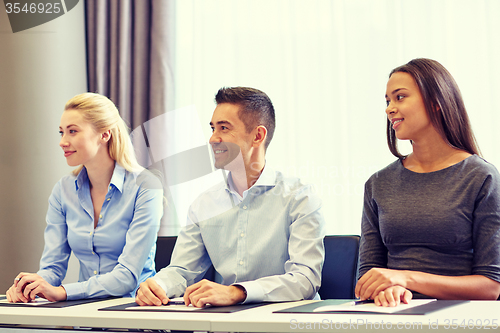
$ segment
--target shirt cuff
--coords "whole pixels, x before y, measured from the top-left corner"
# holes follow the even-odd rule
[[[231,284],[234,285],[240,286],[244,288],[246,292],[246,299],[240,304],[246,304],[251,303],[262,302],[264,299],[264,293],[260,284],[255,281],[248,281],[246,282]]]
[[[152,279],[164,290],[167,295],[168,298],[167,290],[167,287],[164,281],[161,279],[156,275],[155,276],[150,279]]]
[[[62,285],[65,290],[67,295],[67,299],[65,300],[73,300],[82,299],[86,298],[85,292],[82,283],[71,283],[66,285]]]

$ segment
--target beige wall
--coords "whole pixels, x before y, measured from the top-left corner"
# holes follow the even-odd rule
[[[3,4],[0,4],[0,269],[0,294],[4,293],[17,273],[21,271],[36,272],[44,244],[43,235],[48,198],[55,183],[70,170],[66,163],[59,146],[58,126],[65,102],[71,97],[86,90],[85,45],[83,0],[74,9],[58,18],[41,26],[13,34]]]

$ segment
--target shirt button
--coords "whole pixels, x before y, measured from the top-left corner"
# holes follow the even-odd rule
[[[102,215],[100,213],[99,218],[102,219]]]
[[[94,251],[92,251],[92,254],[95,255]]]
[[[246,211],[247,207],[248,206],[243,206],[243,210],[244,208]]]
[[[109,186],[109,190],[113,189],[111,188],[113,187]]]
[[[94,271],[94,275],[97,275],[97,271]]]
[[[88,233],[91,235],[92,235],[92,232]]]
[[[110,201],[110,198],[108,198],[107,201]]]
[[[244,265],[242,264],[245,262],[241,261],[239,263],[240,265]]]
[[[242,233],[239,235],[243,238],[245,235],[246,234]]]

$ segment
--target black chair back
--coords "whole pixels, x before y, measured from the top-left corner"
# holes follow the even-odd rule
[[[324,238],[325,252],[325,260],[322,272],[322,283],[319,292],[322,299],[351,299],[355,298],[354,291],[357,279],[359,248],[359,241],[360,237],[356,235],[351,236],[341,235],[337,236],[327,236]],[[157,238],[157,247],[155,260],[156,270],[159,271],[160,269],[169,265],[177,237],[175,236],[162,236]],[[203,278],[211,281],[215,281],[215,268],[211,266]]]
[[[171,260],[172,253],[178,236],[161,236],[157,238],[157,244],[155,260],[156,271],[158,272],[161,269],[169,265]],[[212,265],[205,274],[203,278],[211,281],[215,281],[215,270]]]
[[[337,236],[327,236],[324,238],[325,252],[325,259],[322,274],[322,281],[319,293],[321,299],[355,299],[354,291],[357,280],[359,249],[359,243],[360,237],[356,235],[341,235]]]

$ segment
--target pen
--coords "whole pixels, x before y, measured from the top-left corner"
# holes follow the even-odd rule
[[[185,302],[183,301],[176,301],[168,300],[170,301],[166,304],[164,305],[185,305]]]
[[[370,299],[367,299],[363,300],[359,300],[351,301],[350,304],[352,306],[364,304],[370,303],[374,303],[374,300]]]

